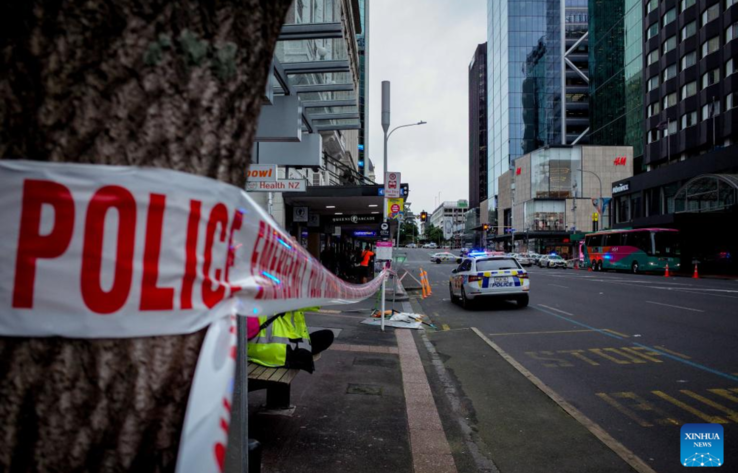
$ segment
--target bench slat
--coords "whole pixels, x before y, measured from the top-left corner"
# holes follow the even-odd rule
[[[280,382],[285,383],[291,383],[294,378],[296,377],[299,372],[299,370],[293,369],[289,370],[288,370],[280,380]]]
[[[279,369],[274,369],[273,371],[267,380],[270,381],[275,382],[279,382],[287,370],[286,368],[277,368]]]
[[[259,365],[254,363],[249,363],[248,366],[248,374],[251,375],[251,373],[259,367]]]
[[[261,380],[267,381],[272,375],[275,370],[276,369],[270,368],[266,368],[265,370],[258,375],[256,379]]]
[[[249,374],[249,378],[256,379],[258,379],[258,376],[266,370],[267,368],[262,366],[258,366],[254,371]]]

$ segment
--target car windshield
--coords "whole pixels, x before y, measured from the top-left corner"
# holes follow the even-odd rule
[[[510,258],[498,258],[494,259],[482,260],[477,260],[476,265],[477,272],[478,271],[509,270],[520,269],[520,267],[514,259]]]
[[[563,258],[559,256],[551,256],[547,259],[554,260],[562,260]]]

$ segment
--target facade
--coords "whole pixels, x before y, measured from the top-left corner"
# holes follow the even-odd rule
[[[469,66],[469,203],[471,208],[478,208],[481,202],[487,199],[488,186],[487,173],[487,94],[487,47],[486,43],[477,46]]]
[[[359,173],[368,177],[368,170],[367,161],[369,154],[369,107],[367,106],[369,97],[369,87],[367,87],[367,81],[369,77],[369,0],[358,0],[361,30],[357,35],[357,39],[359,60],[359,91],[358,104],[361,128],[358,131],[358,163]]]
[[[632,168],[624,164],[632,161],[632,148],[624,146],[617,147],[577,146],[545,147],[516,159],[516,168],[501,175],[498,180],[499,190],[498,221],[502,235],[492,239],[509,251],[514,236],[515,251],[555,252],[572,254],[571,245],[572,233],[589,232],[595,230],[594,219],[598,220],[597,229],[609,228],[609,207],[613,182],[632,176]]]
[[[430,225],[443,230],[445,239],[455,238],[460,241],[464,233],[466,220],[465,215],[469,209],[465,201],[445,201],[434,210],[429,216]]]
[[[683,268],[691,268],[692,259],[708,264],[704,271],[738,273],[738,266],[731,257],[738,251],[738,219],[736,215],[734,175],[738,174],[735,143],[738,133],[738,111],[735,107],[734,93],[738,93],[738,77],[735,73],[735,64],[738,60],[738,6],[735,1],[685,0],[677,2],[643,2],[644,14],[642,25],[644,66],[643,73],[645,118],[642,132],[646,137],[643,160],[643,173],[615,183],[614,212],[614,227],[619,228],[667,227],[680,230],[680,236]],[[694,187],[700,187],[699,197],[695,195]]]
[[[634,159],[632,163],[636,174],[643,170],[643,148],[645,140],[643,125],[645,111],[643,105],[645,91],[643,87],[643,19],[644,11],[643,0],[590,0],[589,13],[590,115],[590,144],[604,146],[628,145],[633,147]]]
[[[589,129],[588,94],[588,69],[587,0],[488,0],[488,17],[487,67],[488,75],[488,207],[497,208],[496,199],[498,195],[497,183],[499,176],[511,168],[516,158],[545,146],[587,143]]]

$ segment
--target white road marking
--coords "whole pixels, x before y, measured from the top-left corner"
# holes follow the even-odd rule
[[[549,286],[553,286],[563,288],[570,289],[568,288],[570,287],[561,285],[553,284],[548,284]]]
[[[702,310],[696,309],[680,306],[667,304],[651,301],[646,301],[647,303],[674,308],[691,311],[698,312],[705,312]]]
[[[547,309],[556,311],[569,316],[574,316],[574,314],[569,313],[562,310],[545,305],[541,304],[539,304],[539,306],[547,308]]]

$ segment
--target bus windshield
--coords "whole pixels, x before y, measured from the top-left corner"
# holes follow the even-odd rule
[[[654,240],[654,256],[680,256],[680,251],[678,241],[678,234],[675,232],[665,232],[656,232],[653,234]]]

